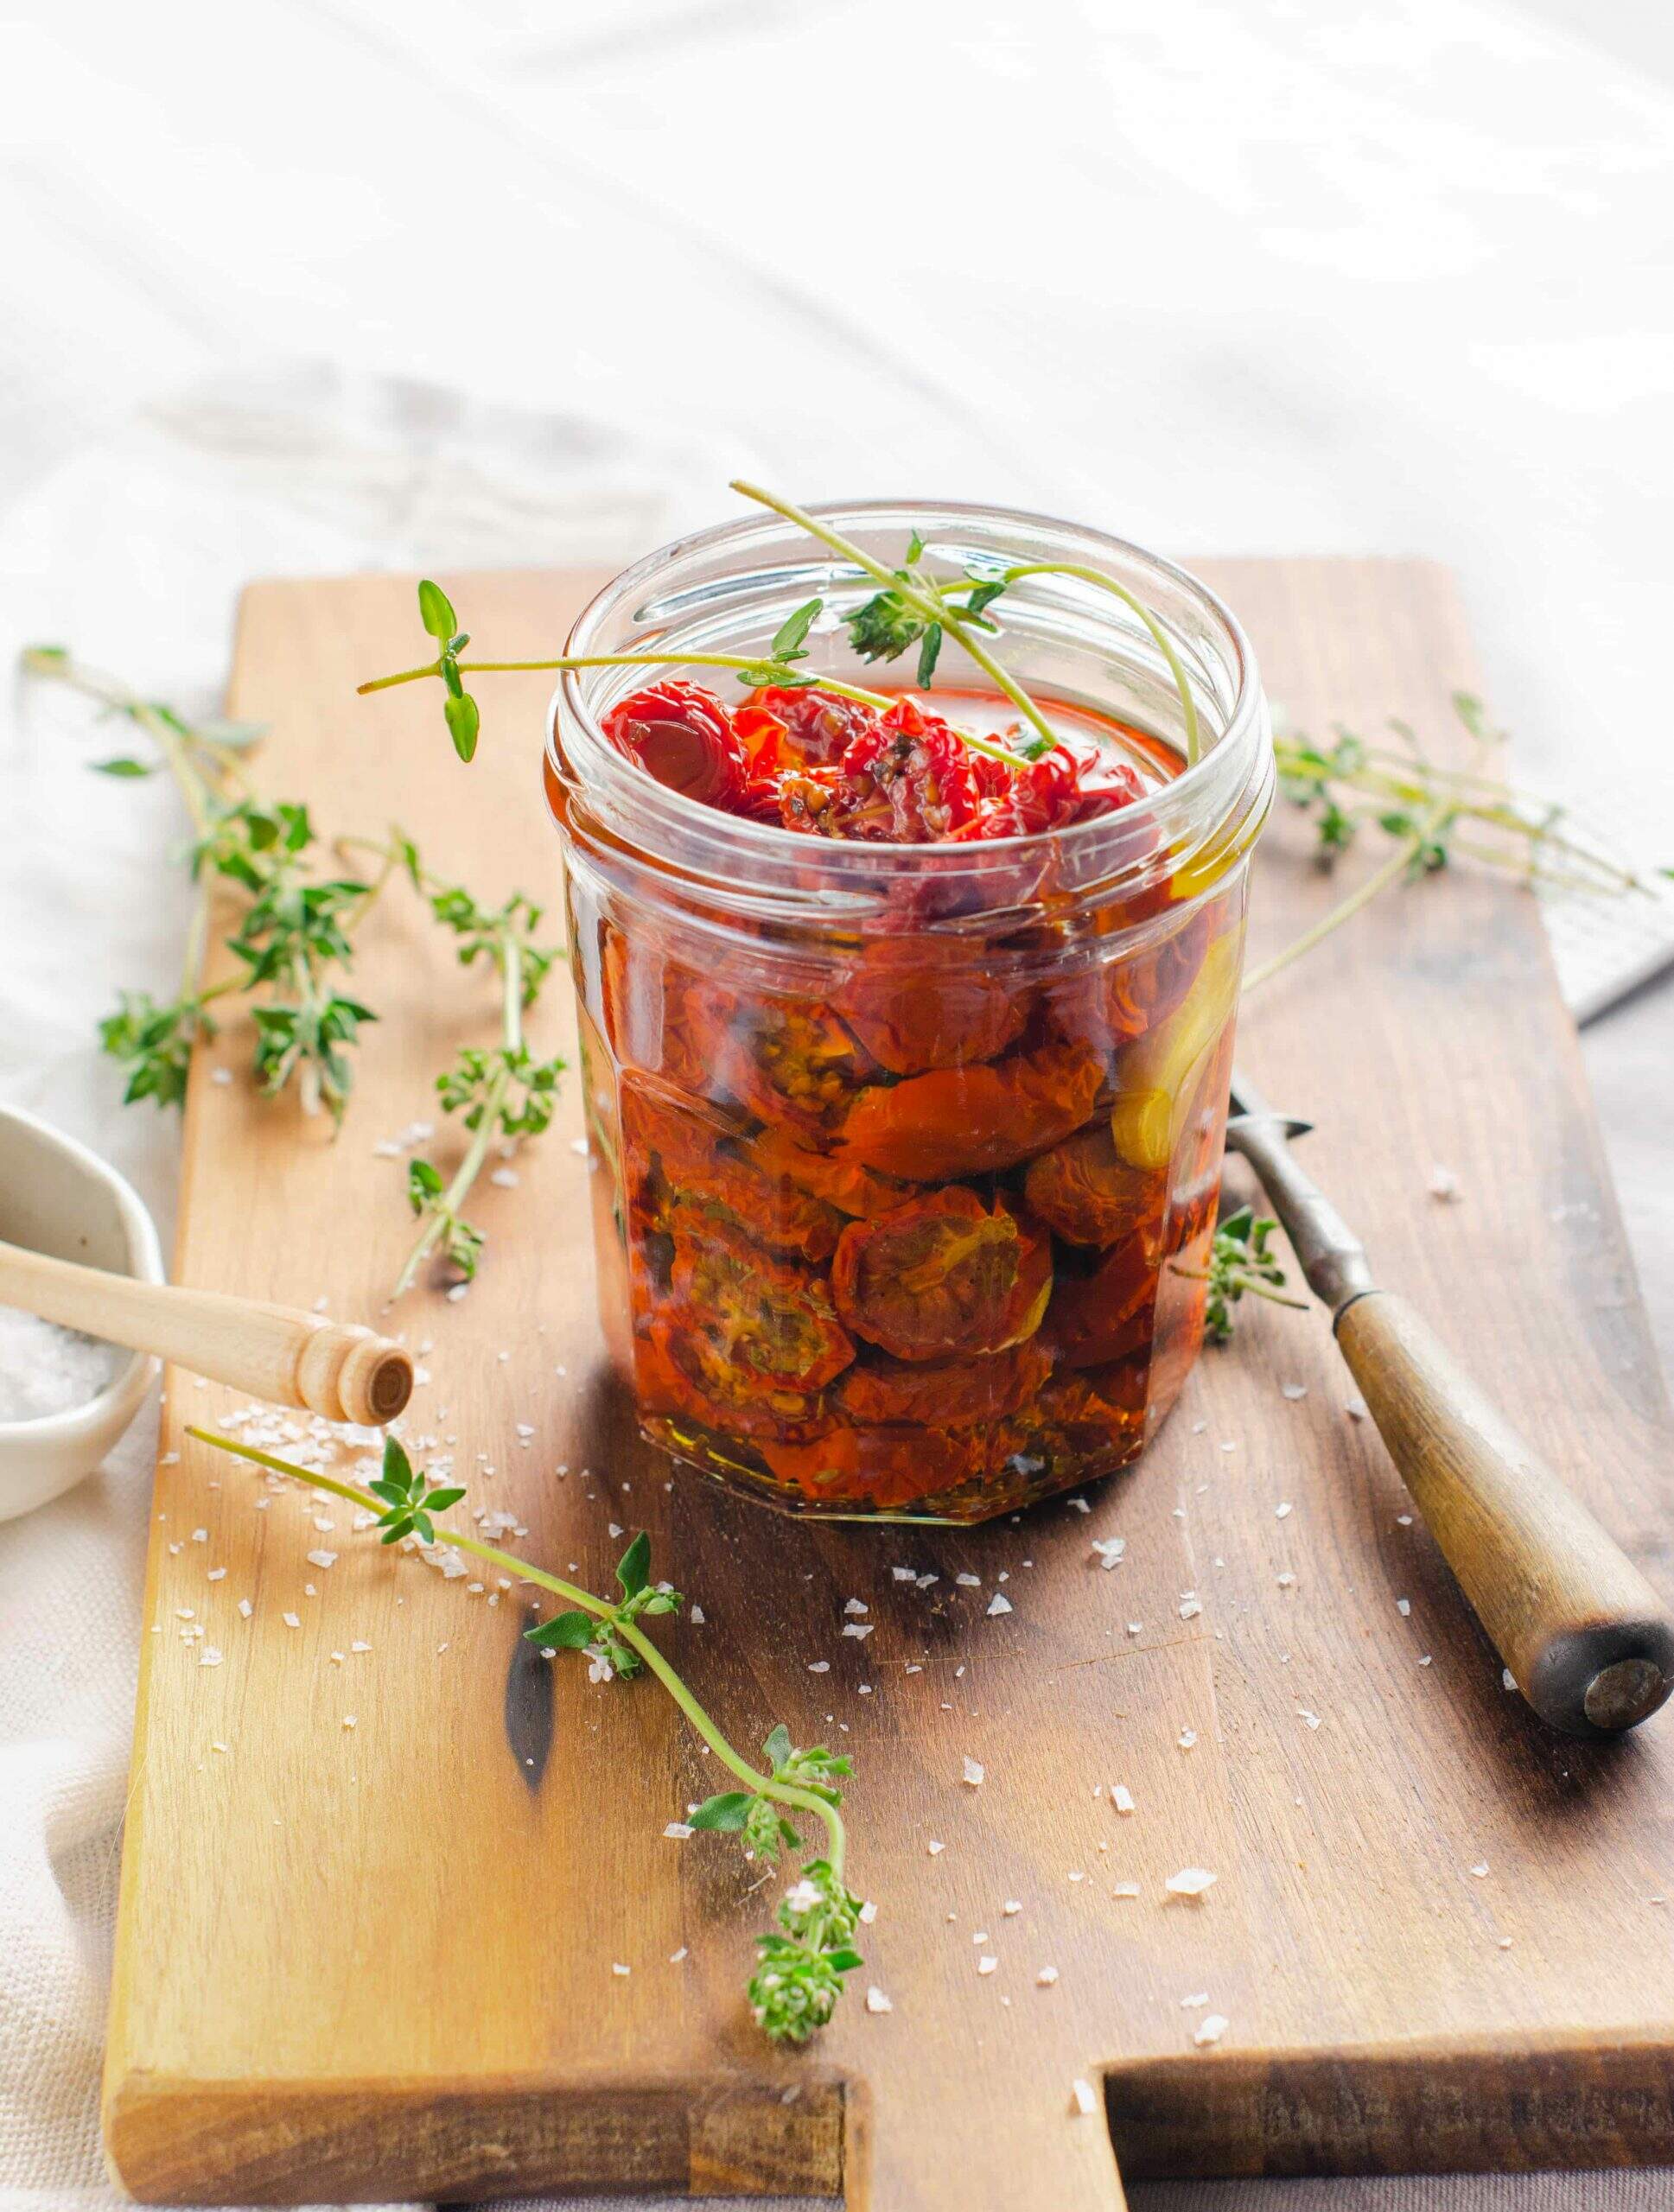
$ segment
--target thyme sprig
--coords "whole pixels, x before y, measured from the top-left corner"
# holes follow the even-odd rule
[[[814,1817],[824,1830],[825,1851],[806,1864],[778,1906],[774,1926],[757,1938],[758,1964],[748,1986],[750,2008],[761,2031],[772,2040],[802,2043],[830,2019],[848,1973],[862,1962],[853,1945],[862,1905],[843,1881],[846,1837],[837,1781],[850,1777],[850,1763],[820,1748],[797,1751],[782,1724],[766,1738],[764,1772],[740,1754],[640,1624],[678,1611],[682,1598],[665,1583],[651,1583],[649,1536],[641,1530],[616,1566],[617,1599],[603,1599],[434,1516],[461,1502],[466,1493],[456,1484],[430,1485],[396,1438],[386,1435],[380,1475],[366,1489],[209,1430],[188,1425],[186,1433],[215,1449],[356,1505],[374,1516],[385,1545],[409,1538],[429,1547],[449,1545],[557,1597],[567,1609],[525,1633],[541,1649],[585,1652],[592,1681],[605,1681],[649,1672],[669,1694],[694,1730],[742,1788],[707,1799],[688,1815],[692,1829],[741,1834],[747,1859],[775,1866],[781,1848],[805,1850],[788,1815]]]
[[[1179,694],[1187,765],[1200,757],[1200,728],[1190,678],[1166,629],[1136,595],[1112,576],[1083,563],[1043,562],[972,563],[959,575],[939,579],[926,567],[922,536],[912,532],[902,564],[892,569],[810,512],[756,486],[736,479],[729,488],[790,521],[877,582],[881,588],[843,619],[856,652],[866,661],[894,659],[917,645],[917,687],[931,689],[945,638],[952,637],[1034,729],[1028,744],[1012,748],[962,732],[971,749],[1009,764],[1038,758],[1057,746],[1057,735],[1032,697],[991,653],[983,639],[1001,634],[987,610],[1014,583],[1028,576],[1059,574],[1077,579],[1115,595],[1139,618],[1157,646]],[[466,662],[460,658],[468,640],[445,593],[428,579],[418,586],[421,622],[439,649],[433,661],[360,684],[362,695],[430,677],[440,677],[444,688],[444,714],[455,751],[465,762],[474,757],[480,726],[480,712],[462,678],[478,673],[611,666],[712,667],[732,670],[748,688],[812,686],[883,709],[892,702],[887,696],[801,669],[808,635],[824,603],[818,597],[801,605],[781,626],[765,656],[753,658],[702,652],[563,656],[528,660]]]
[[[1208,1284],[1205,1311],[1205,1334],[1215,1343],[1228,1343],[1234,1331],[1232,1310],[1246,1293],[1295,1310],[1307,1311],[1306,1301],[1283,1295],[1277,1287],[1287,1282],[1286,1270],[1270,1249],[1270,1241],[1278,1225],[1273,1217],[1257,1217],[1247,1205],[1224,1218],[1213,1236],[1206,1266],[1200,1270],[1174,1265],[1178,1274]]]
[[[412,839],[397,829],[385,843],[353,838],[341,841],[346,849],[372,851],[389,869],[398,866],[425,899],[435,920],[456,938],[457,959],[466,967],[483,959],[498,975],[501,1037],[492,1049],[462,1046],[455,1062],[436,1077],[436,1089],[443,1109],[458,1116],[472,1139],[450,1180],[428,1158],[414,1157],[407,1166],[407,1197],[420,1226],[392,1290],[396,1298],[410,1288],[427,1257],[436,1249],[468,1281],[475,1275],[485,1237],[464,1216],[461,1209],[496,1138],[508,1141],[540,1135],[550,1127],[565,1061],[559,1055],[537,1060],[525,1040],[525,1017],[535,1004],[562,946],[537,941],[544,911],[522,891],[514,891],[500,907],[486,907],[464,886],[444,880],[426,868]]]
[[[1386,726],[1396,744],[1371,743],[1339,724],[1327,745],[1297,733],[1281,733],[1274,741],[1281,791],[1315,826],[1315,858],[1331,869],[1371,823],[1395,842],[1367,877],[1290,945],[1245,974],[1244,991],[1255,990],[1313,948],[1398,880],[1417,881],[1449,866],[1456,855],[1506,874],[1523,884],[1609,896],[1650,893],[1645,880],[1563,828],[1564,809],[1519,792],[1489,769],[1507,734],[1492,725],[1481,700],[1468,691],[1453,692],[1452,707],[1472,744],[1467,766],[1456,771],[1435,763],[1408,722],[1392,718]]]
[[[306,1111],[325,1110],[340,1123],[354,1078],[349,1052],[373,1012],[342,987],[353,958],[353,930],[377,895],[377,887],[353,877],[318,874],[319,841],[305,804],[261,799],[248,785],[241,757],[263,733],[257,725],[188,716],[163,702],[149,699],[54,646],[29,648],[21,661],[25,673],[64,685],[126,721],[152,744],[150,758],[123,754],[92,764],[103,774],[132,779],[167,772],[177,785],[194,829],[185,862],[200,892],[188,936],[181,985],[175,999],[160,1004],[145,992],[124,992],[115,1012],[99,1025],[101,1046],[126,1071],[125,1100],[176,1105],[183,1098],[192,1048],[218,1033],[211,1002],[235,992],[249,1000],[255,1028],[253,1071],[270,1096],[296,1083]],[[241,971],[207,988],[200,976],[213,886],[243,901],[235,930],[225,941]]]
[[[464,662],[459,658],[469,634],[459,629],[453,607],[439,587],[427,580],[419,584],[420,621],[439,645],[437,658],[430,663],[360,683],[356,693],[362,696],[430,677],[440,677],[444,685],[444,716],[456,753],[466,763],[474,756],[481,717],[474,697],[462,688],[464,675],[624,666],[642,667],[701,666],[732,670],[747,688],[805,688],[816,683],[837,695],[882,709],[892,702],[884,696],[804,671],[797,664],[805,658],[805,639],[823,603],[816,599],[796,609],[777,632],[767,656],[743,656],[691,652],[671,654],[614,654],[554,657],[524,660]]]

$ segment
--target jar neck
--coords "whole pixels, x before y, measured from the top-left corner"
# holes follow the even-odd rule
[[[551,704],[549,778],[572,836],[686,883],[690,893],[781,916],[844,914],[857,927],[898,914],[903,869],[912,870],[915,909],[926,922],[1015,909],[1047,899],[1074,904],[1149,893],[1166,877],[1206,891],[1244,859],[1265,817],[1274,785],[1270,721],[1249,643],[1229,610],[1188,573],[1121,541],[1035,515],[969,506],[888,503],[823,507],[812,512],[873,558],[893,569],[916,531],[931,571],[956,577],[972,567],[1060,563],[1098,569],[1125,587],[1162,628],[1190,690],[1201,739],[1200,758],[1185,765],[1185,715],[1173,670],[1144,623],[1111,594],[1078,577],[1045,572],[1018,579],[1003,594],[996,655],[1049,715],[1054,704],[1135,723],[1181,761],[1180,771],[1123,810],[1041,835],[967,845],[883,846],[815,838],[709,810],[652,781],[603,738],[601,717],[647,678],[644,669],[566,671]],[[876,687],[877,673],[856,658],[842,621],[878,588],[871,576],[778,516],[767,514],[707,531],[651,555],[608,584],[576,620],[569,653],[761,653],[790,612],[818,596],[825,607],[801,666],[812,674]],[[936,673],[963,693],[993,688],[950,636]]]

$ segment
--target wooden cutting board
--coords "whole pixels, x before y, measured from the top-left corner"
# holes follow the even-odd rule
[[[1321,1317],[1245,1307],[1233,1348],[1207,1352],[1149,1458],[1073,1501],[975,1531],[805,1525],[724,1497],[641,1444],[601,1361],[575,1077],[559,1123],[474,1210],[492,1237],[482,1279],[460,1303],[417,1293],[393,1314],[429,1370],[408,1433],[456,1440],[472,1503],[519,1514],[527,1555],[607,1587],[621,1527],[649,1526],[658,1565],[703,1608],[661,1637],[741,1744],[779,1721],[853,1753],[851,1879],[879,1904],[863,1969],[831,2029],[803,2055],[769,2051],[746,2019],[741,1991],[771,1902],[726,1840],[662,1835],[716,1773],[652,1684],[589,1686],[584,1667],[531,1660],[516,1593],[474,1592],[322,1519],[181,1435],[233,1401],[173,1375],[162,1435],[105,2094],[111,2157],[136,2196],[214,2202],[418,2197],[601,2186],[834,2194],[885,2212],[1058,2212],[1122,2203],[1118,2177],[1607,2164],[1674,2156],[1674,1719],[1601,1749],[1548,1734],[1512,1694],[1365,1424]],[[1241,1057],[1270,1096],[1319,1119],[1307,1160],[1366,1234],[1385,1282],[1410,1294],[1656,1580],[1667,1580],[1671,1426],[1567,1021],[1531,903],[1464,871],[1388,898],[1248,1006]],[[431,1109],[426,1085],[461,1036],[492,1038],[492,1008],[398,890],[366,933],[360,980],[380,1012],[342,1140],[251,1096],[234,1027],[193,1071],[177,1279],[376,1320],[409,1232],[400,1167],[373,1147]],[[402,820],[439,868],[497,898],[516,883],[557,896],[559,855],[538,789],[543,678],[491,684],[476,766],[455,766],[431,690],[355,699],[356,678],[411,662],[418,640],[409,581],[258,584],[245,596],[230,704],[273,725],[259,771],[269,791],[307,794],[329,830]],[[1248,623],[1273,696],[1303,728],[1402,714],[1448,748],[1448,690],[1474,671],[1449,582],[1423,564],[1242,562],[1206,569]],[[525,574],[458,579],[456,604],[483,648],[553,649],[588,581]],[[1333,898],[1282,809],[1261,856],[1253,951],[1271,950]],[[1219,1877],[1200,1902],[1164,1899],[1167,1877],[1193,1865]],[[538,1019],[543,1047],[570,1033],[562,981]],[[184,1608],[225,1656],[212,1669],[177,1631]],[[1101,2083],[1110,2123],[1074,2111],[1075,2080]],[[1435,1164],[1458,1176],[1457,1204],[1427,1194]],[[1118,1534],[1127,1557],[1104,1572],[1090,1543]],[[1230,2023],[1213,2049],[1193,2040],[1211,2010]],[[842,1636],[850,1597],[875,1631]]]

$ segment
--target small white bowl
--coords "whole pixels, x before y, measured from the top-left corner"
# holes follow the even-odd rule
[[[18,1109],[0,1105],[0,1239],[47,1254],[160,1283],[166,1279],[156,1230],[147,1210],[127,1181],[87,1148]],[[130,1423],[143,1403],[156,1364],[150,1354],[130,1355],[106,1387],[86,1402],[60,1413],[26,1421],[0,1420],[0,1522],[17,1516],[62,1493],[97,1468]]]

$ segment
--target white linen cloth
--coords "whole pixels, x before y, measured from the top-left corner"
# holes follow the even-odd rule
[[[1046,0],[998,17],[940,0],[759,10],[684,0],[582,0],[562,17],[508,0],[413,0],[396,26],[373,0],[112,11],[91,0],[12,0],[0,154],[0,655],[53,638],[160,692],[203,701],[220,682],[236,588],[252,573],[620,557],[722,509],[722,480],[742,467],[812,495],[889,486],[1003,499],[1091,516],[1138,538],[1216,550],[1429,552],[1461,572],[1499,712],[1518,729],[1524,774],[1618,780],[1674,858],[1674,787],[1661,653],[1674,564],[1666,528],[1668,402],[1674,394],[1674,44],[1651,10],[1586,11],[1576,0],[1409,0],[1347,10],[1317,0]],[[106,2205],[94,2108],[132,1692],[150,1436],[142,1422],[98,1478],[0,1536],[0,2212]],[[118,983],[173,988],[187,905],[163,860],[178,831],[163,788],[88,778],[85,726],[62,700],[1,701],[0,1095],[48,1115],[128,1172],[169,1230],[176,1125],[127,1109],[88,1039]],[[1666,1355],[1674,1346],[1674,1184],[1664,1117],[1674,995],[1663,989],[1588,1038],[1588,1054]],[[1132,2192],[1143,2212],[1628,2212],[1674,2202],[1674,2177],[1163,2185]],[[786,158],[771,126],[789,99],[802,158]],[[249,371],[304,347],[334,363]],[[924,195],[966,220],[914,226]]]

